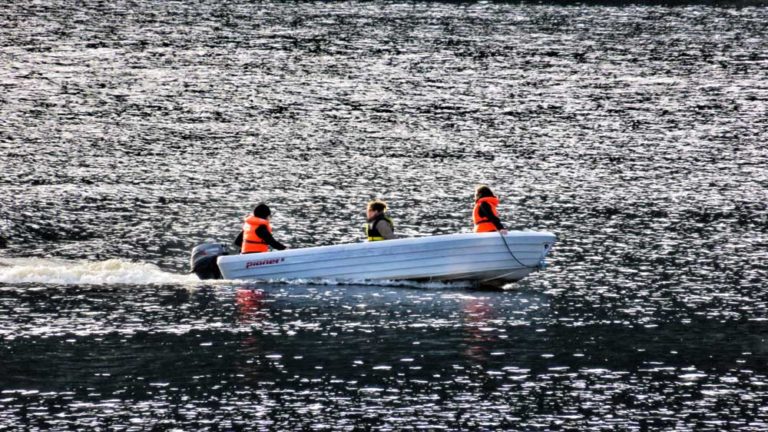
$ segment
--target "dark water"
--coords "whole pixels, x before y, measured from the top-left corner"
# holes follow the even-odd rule
[[[768,422],[768,22],[767,8],[394,3],[66,2],[5,2],[0,14],[0,429],[203,430],[501,429],[512,430],[767,430]],[[272,204],[276,237],[294,247],[359,241],[365,201],[375,196],[389,201],[400,234],[409,235],[469,231],[472,187],[488,182],[502,198],[501,213],[512,228],[554,231],[559,237],[549,268],[502,292],[479,292],[456,286],[400,284],[347,286],[292,283],[263,285],[203,284],[185,274],[189,248],[205,239],[233,239],[242,215],[260,199]]]

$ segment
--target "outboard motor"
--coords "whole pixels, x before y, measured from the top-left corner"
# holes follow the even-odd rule
[[[230,251],[226,244],[214,243],[205,243],[197,246],[192,249],[190,263],[191,272],[194,272],[201,280],[214,279],[222,279],[222,275],[217,264],[217,257],[224,255],[229,255]]]

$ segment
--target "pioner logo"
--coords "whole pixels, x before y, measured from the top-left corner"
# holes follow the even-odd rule
[[[281,263],[285,261],[285,258],[274,258],[272,259],[266,259],[246,262],[245,268],[247,269],[260,266],[267,265],[271,265]]]

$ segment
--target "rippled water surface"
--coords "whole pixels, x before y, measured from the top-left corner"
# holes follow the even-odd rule
[[[99,2],[9,2],[0,12],[0,428],[79,430],[353,430],[477,430],[768,430],[768,35],[768,10],[764,7],[561,6],[512,4],[351,3]],[[365,202],[376,196],[388,201],[399,233],[408,236],[470,231],[472,186],[488,182],[501,198],[500,213],[512,229],[550,230],[559,236],[548,268],[501,292],[476,291],[463,286],[426,284],[341,285],[295,281],[271,284],[203,283],[186,273],[189,248],[202,241],[234,239],[242,215],[261,199],[271,204],[276,237],[293,247],[360,241]]]

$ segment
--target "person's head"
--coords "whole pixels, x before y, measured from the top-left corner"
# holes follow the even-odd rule
[[[387,208],[387,204],[380,200],[373,200],[367,203],[367,215],[368,219],[373,218],[384,212]]]
[[[267,205],[263,203],[259,203],[254,209],[252,214],[256,217],[264,219],[268,219],[269,218],[271,214],[271,210],[270,209]]]
[[[487,197],[495,197],[494,193],[491,190],[487,185],[478,185],[475,189],[475,200],[476,200]]]

